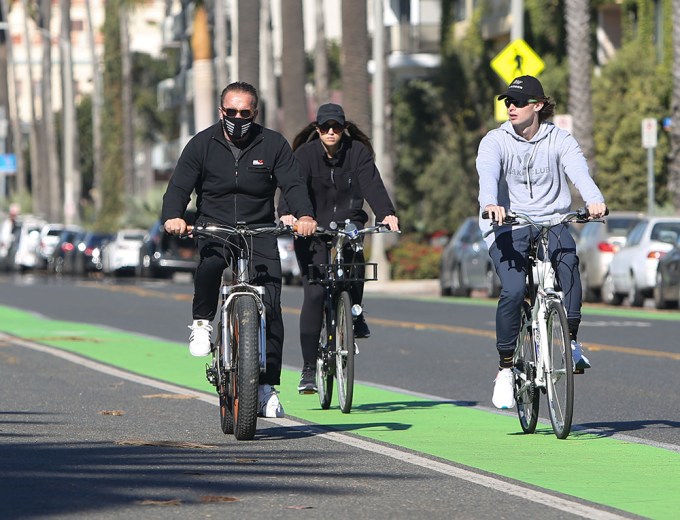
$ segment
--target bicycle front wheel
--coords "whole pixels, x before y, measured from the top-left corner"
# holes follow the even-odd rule
[[[555,435],[560,439],[565,439],[570,433],[573,415],[573,364],[567,319],[563,304],[559,301],[549,301],[547,307],[547,343],[549,359],[545,374],[546,378],[548,407],[551,421]]]
[[[354,376],[354,340],[353,325],[351,311],[351,299],[348,291],[342,291],[337,300],[336,308],[335,335],[336,377],[338,385],[338,399],[343,413],[350,413],[352,404]]]
[[[234,429],[234,434],[237,440],[253,440],[256,431],[258,404],[258,390],[260,369],[259,362],[259,335],[260,317],[255,300],[251,297],[239,297],[234,305],[234,316],[233,347],[234,357],[232,377],[232,403],[231,410],[233,415]]]
[[[224,367],[224,352],[225,348],[222,336],[222,323],[220,322],[215,343],[215,349],[213,355],[213,364],[215,368],[215,372],[217,391],[219,397],[220,417],[220,422],[221,428],[224,434],[234,434],[234,421],[231,408],[229,379],[226,371]]]
[[[523,431],[527,433],[534,433],[537,424],[540,399],[540,392],[535,383],[536,367],[536,349],[531,324],[531,310],[528,303],[524,302],[522,310],[520,331],[513,360],[515,377],[515,395],[519,420]]]
[[[330,408],[333,391],[333,379],[334,373],[331,354],[332,346],[332,342],[328,335],[330,318],[329,313],[330,309],[327,303],[324,303],[322,318],[322,326],[319,339],[316,364],[316,381],[319,400],[321,408],[325,410]]]

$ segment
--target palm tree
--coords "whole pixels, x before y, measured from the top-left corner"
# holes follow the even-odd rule
[[[124,185],[126,193],[136,195],[136,179],[134,157],[134,136],[133,111],[132,60],[130,47],[129,18],[135,0],[125,0],[120,3],[119,19],[120,35],[121,79],[121,111],[123,129],[122,154],[121,161],[123,168]]]
[[[280,130],[278,115],[277,87],[273,54],[273,39],[271,7],[271,0],[261,0],[261,20],[260,31],[262,55],[261,58],[263,66],[263,76],[260,83],[261,106],[260,115],[261,120],[265,126],[276,130]]]
[[[191,45],[193,57],[194,116],[195,130],[197,132],[206,128],[215,122],[217,116],[216,111],[216,97],[214,93],[214,83],[212,69],[213,65],[212,54],[212,47],[208,21],[207,11],[204,5],[200,4],[195,7]]]
[[[343,104],[347,118],[357,124],[362,130],[367,131],[371,128],[369,89],[369,76],[367,67],[369,52],[367,25],[367,0],[343,0],[342,5],[341,19],[342,29],[342,47],[341,60]]]
[[[671,105],[671,120],[672,122],[670,136],[671,145],[669,167],[669,188],[675,209],[680,208],[680,0],[672,0],[673,62],[672,70],[673,82]]]
[[[592,111],[592,101],[591,80],[592,72],[590,12],[589,11],[589,0],[565,0],[565,10],[567,41],[567,53],[569,69],[569,97],[568,106],[570,114],[579,114],[573,121],[573,130],[574,136],[579,143],[586,158],[592,175],[594,176],[596,170],[594,136],[594,125]]]
[[[328,55],[325,31],[323,0],[315,0],[316,39],[314,59],[314,73],[316,100],[317,106],[329,102],[329,70]]]
[[[305,62],[302,0],[282,0],[282,57],[281,90],[283,115],[282,126],[283,134],[291,143],[299,130],[308,123],[305,89]]]
[[[87,31],[93,79],[92,116],[93,169],[92,195],[96,214],[101,208],[102,163],[102,129],[101,122],[102,118],[103,96],[103,87],[102,74],[100,68],[100,61],[98,57],[95,42],[95,32],[91,10],[91,0],[85,0],[87,23]]]

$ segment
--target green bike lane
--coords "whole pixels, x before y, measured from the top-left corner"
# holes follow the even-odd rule
[[[549,425],[540,424],[535,435],[522,434],[516,417],[366,385],[356,385],[352,414],[342,414],[333,402],[332,410],[320,410],[316,396],[300,396],[295,391],[298,375],[297,371],[283,370],[280,396],[287,415],[336,430],[350,432],[361,437],[426,454],[546,489],[650,518],[676,518],[680,507],[680,453],[660,448],[587,432],[574,431],[567,440],[560,441],[555,438]],[[91,325],[39,318],[28,312],[0,306],[0,329],[8,334],[68,351],[145,376],[213,394],[213,390],[204,377],[205,359],[191,358],[185,345]]]

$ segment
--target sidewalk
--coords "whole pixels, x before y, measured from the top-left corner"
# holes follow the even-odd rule
[[[401,280],[383,281],[367,282],[364,286],[364,292],[368,294],[384,294],[430,296],[437,296],[440,294],[439,279],[423,279],[421,280]]]

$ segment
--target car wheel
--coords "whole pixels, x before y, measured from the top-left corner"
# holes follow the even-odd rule
[[[630,305],[634,307],[642,307],[644,303],[645,298],[643,293],[637,286],[635,281],[635,277],[632,272],[630,275],[630,289],[628,295],[628,300]]]
[[[500,292],[500,286],[496,282],[496,275],[494,270],[490,265],[487,269],[485,276],[485,288],[487,293],[487,297],[491,298],[495,298],[499,296]]]
[[[602,300],[605,304],[612,305],[620,305],[622,302],[622,296],[615,292],[615,288],[613,278],[610,273],[607,273],[604,280],[601,292]]]
[[[663,298],[663,281],[661,273],[657,272],[655,286],[653,290],[654,305],[656,309],[665,309],[669,308],[669,302]]]
[[[451,276],[451,287],[450,291],[452,296],[469,296],[469,291],[464,288],[461,283],[459,266],[455,265],[452,269]]]

